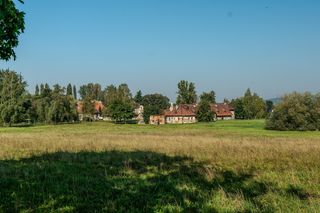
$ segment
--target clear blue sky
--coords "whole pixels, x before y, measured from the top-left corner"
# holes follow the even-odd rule
[[[0,62],[0,67],[12,69],[23,74],[29,85],[30,91],[34,90],[35,84],[45,82],[65,85],[69,82],[79,85],[90,82],[99,82],[102,86],[127,82],[134,93],[139,89],[146,93],[160,92],[175,100],[176,83],[183,78],[196,83],[198,93],[208,90],[216,90],[218,100],[240,96],[249,87],[265,98],[276,97],[291,91],[303,91],[320,92],[320,1],[316,0],[194,0],[89,0],[25,0],[25,4],[18,6],[26,12],[26,30],[17,49],[17,61]]]

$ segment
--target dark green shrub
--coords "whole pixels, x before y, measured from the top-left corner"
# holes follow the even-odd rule
[[[310,131],[320,130],[320,94],[314,96],[310,93],[306,93],[302,94],[296,92],[284,96],[279,104],[276,105],[273,111],[269,117],[266,122],[266,127],[267,129],[287,131],[287,130]]]

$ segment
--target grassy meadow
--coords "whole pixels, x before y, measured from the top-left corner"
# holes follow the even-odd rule
[[[152,126],[146,125],[118,125],[101,122],[66,125],[11,128],[0,128],[0,212],[320,212],[320,132],[280,132],[264,130],[264,121],[222,121],[211,124],[177,125]]]

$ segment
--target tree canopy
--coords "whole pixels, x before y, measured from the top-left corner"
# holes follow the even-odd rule
[[[52,90],[48,84],[42,85],[41,83],[39,95],[35,95],[32,99],[32,103],[33,111],[35,112],[33,116],[31,116],[31,120],[35,123],[54,123],[56,124],[66,122],[73,122],[78,120],[78,115],[76,109],[76,101],[73,96],[66,93],[65,87],[55,84]]]
[[[212,110],[211,109],[210,102],[207,100],[202,100],[199,104],[197,108],[197,113],[196,111],[197,119],[200,122],[213,122],[214,120],[214,116],[215,116]]]
[[[149,94],[142,97],[142,104],[144,107],[144,111],[143,115],[144,121],[145,123],[149,123],[149,119],[151,115],[161,114],[163,110],[164,110],[169,107],[169,98],[163,95],[159,94]]]
[[[207,102],[212,104],[216,103],[216,96],[214,91],[209,91],[211,92],[203,92],[200,97],[200,102]]]
[[[178,91],[177,93],[178,95],[176,103],[179,104],[195,104],[197,101],[197,97],[195,85],[193,82],[188,83],[190,82],[183,80],[178,83]]]
[[[133,118],[134,114],[133,110],[134,110],[132,105],[131,104],[127,102],[123,102],[119,100],[112,102],[108,107],[107,109],[109,113],[107,114],[117,123],[127,123],[128,121],[129,120]]]
[[[71,83],[70,82],[67,86],[67,90],[66,91],[67,95],[72,96],[73,95],[73,91]]]
[[[236,119],[258,119],[265,118],[266,114],[266,105],[263,99],[258,94],[254,93],[252,94],[250,88],[249,90],[248,88],[243,97],[242,97],[232,100],[231,104],[235,109],[235,113]]]
[[[280,103],[275,106],[273,111],[268,119],[267,118],[266,127],[267,129],[280,130],[297,130],[301,131],[312,130],[320,130],[320,94],[314,95],[310,93],[306,93],[302,94],[296,92],[291,94],[286,95],[282,98]]]
[[[29,118],[25,111],[29,110],[23,107],[29,105],[25,103],[26,97],[26,83],[23,79],[22,76],[13,71],[7,70],[0,70],[0,122],[4,124],[9,124],[10,126],[15,123],[24,122]]]
[[[0,60],[8,60],[12,58],[15,60],[16,56],[14,49],[18,46],[19,43],[18,36],[24,32],[25,26],[24,19],[25,13],[17,9],[15,4],[14,4],[13,0],[0,0]],[[23,3],[23,1],[19,0],[19,2]]]
[[[75,84],[73,87],[73,96],[76,101],[77,99],[77,90]]]
[[[274,105],[273,101],[269,100],[267,100],[266,103],[266,111],[269,115],[271,113],[274,107]]]
[[[141,90],[139,90],[136,94],[134,98],[135,103],[140,104],[142,104],[143,98]]]
[[[90,83],[85,85],[80,86],[79,93],[82,100],[86,99],[84,98],[89,98],[93,100],[103,101],[103,94],[101,89],[101,85],[96,83]]]
[[[76,102],[72,96],[66,94],[65,88],[57,84],[53,86],[52,90],[48,84],[41,84],[40,87],[36,85],[35,95],[29,94],[26,90],[26,83],[23,79],[22,76],[13,71],[7,70],[0,70],[0,123],[4,125],[12,125],[28,123],[52,123],[73,122],[78,120],[77,108],[76,107]]]
[[[134,114],[134,100],[133,100],[131,92],[128,86],[129,85],[122,83],[124,84],[121,84],[117,87],[113,85],[109,85],[104,91],[104,102],[106,107],[104,111],[104,114],[112,118],[114,121],[127,123],[127,121],[133,118]]]

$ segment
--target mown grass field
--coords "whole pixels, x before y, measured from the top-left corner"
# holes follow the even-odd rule
[[[264,121],[223,121],[210,124],[152,126],[144,125],[116,125],[108,123],[93,123],[53,126],[43,126],[24,128],[0,128],[0,212],[320,212],[320,132],[278,132],[264,130]]]

